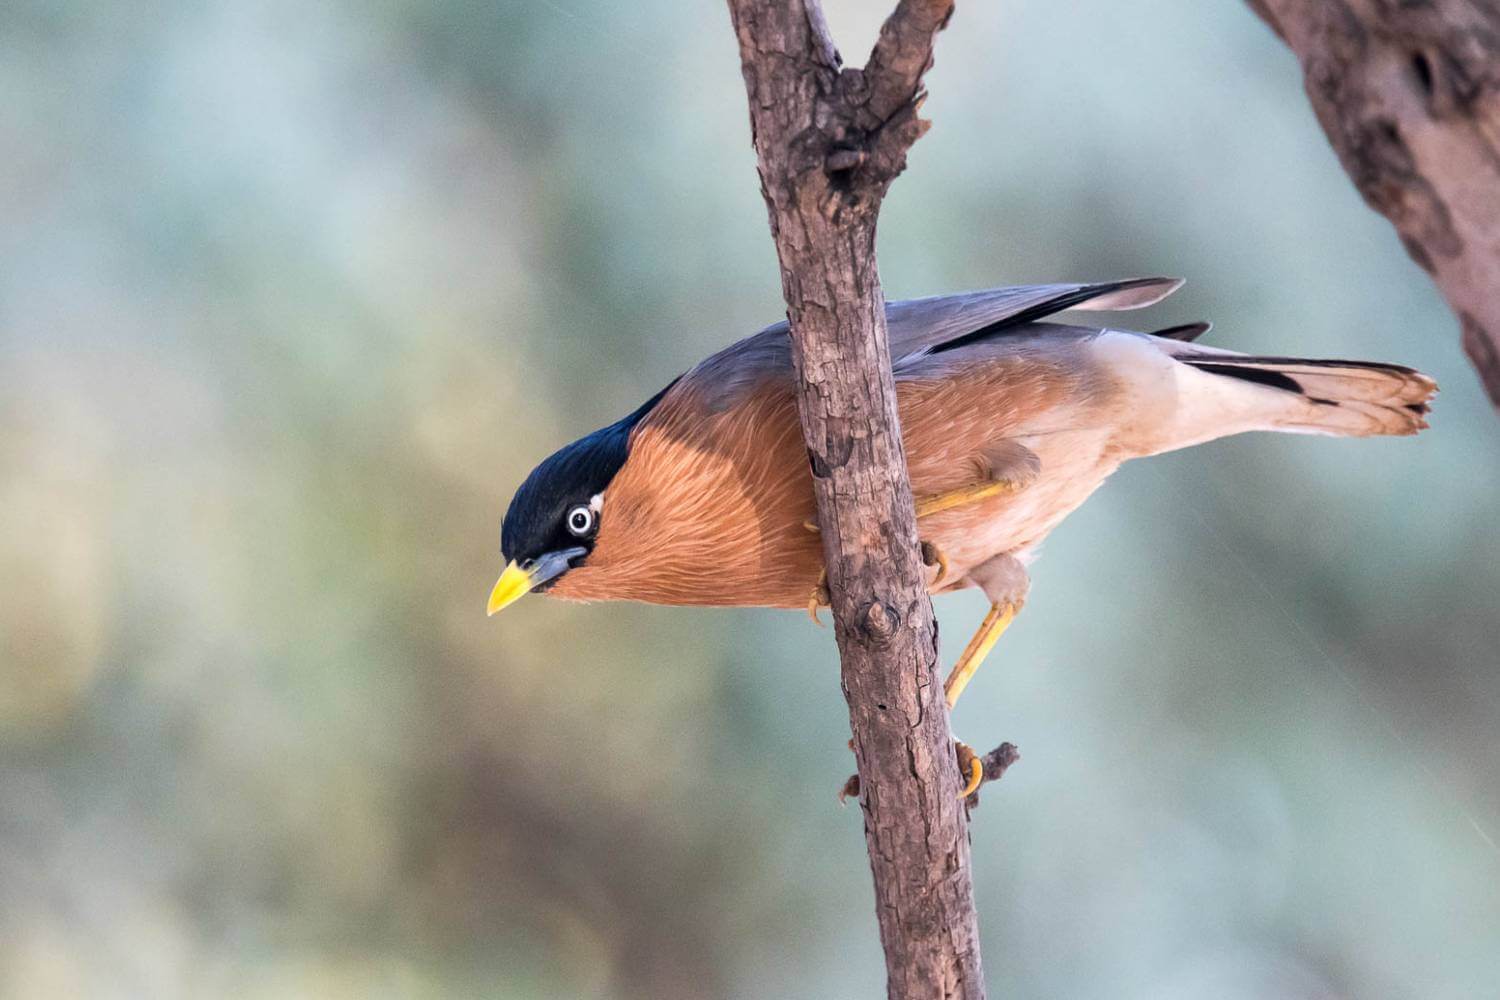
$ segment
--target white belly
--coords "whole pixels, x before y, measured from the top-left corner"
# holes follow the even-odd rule
[[[1013,554],[1025,561],[1027,551],[1041,542],[1052,529],[1081,504],[1104,482],[1124,458],[1111,448],[1108,433],[1092,429],[1087,431],[1059,433],[1020,439],[1042,459],[1039,478],[1020,491],[931,516],[919,523],[919,534],[940,546],[949,562],[949,580],[959,582],[969,569],[1001,553]]]

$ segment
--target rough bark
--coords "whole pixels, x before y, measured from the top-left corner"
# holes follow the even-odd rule
[[[799,406],[815,488],[844,688],[848,704],[890,997],[980,997],[984,994],[971,875],[967,822],[937,663],[936,629],[918,550],[914,509],[900,433],[875,248],[877,214],[888,186],[905,166],[906,151],[928,126],[917,116],[935,36],[952,12],[952,0],[902,0],[884,26],[865,69],[843,68],[816,0],[728,0],[742,61],[761,181],[780,264],[799,385]]]
[[[1346,170],[1367,202],[1392,221],[1412,258],[1428,271],[1461,322],[1463,345],[1495,406],[1500,407],[1500,3],[1495,0],[1249,0],[1251,6],[1300,58],[1313,109]]]

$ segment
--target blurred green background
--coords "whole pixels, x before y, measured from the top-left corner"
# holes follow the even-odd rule
[[[0,14],[0,989],[4,997],[873,997],[884,985],[859,815],[833,799],[851,764],[833,640],[796,613],[567,605],[535,599],[486,621],[503,508],[526,471],[555,446],[614,419],[705,354],[783,315],[732,35],[723,4],[382,0],[361,4],[11,1]],[[1302,96],[1296,62],[1238,1],[961,3],[930,78],[933,132],[917,146],[882,218],[882,269],[891,298],[1025,281],[1182,273],[1191,285],[1138,324],[1217,320],[1211,343],[1264,353],[1368,357],[1417,364],[1443,382],[1432,431],[1417,440],[1233,439],[1128,467],[1049,541],[1026,612],[964,698],[955,727],[976,746],[1015,740],[1025,758],[985,800],[972,832],[987,967],[994,996],[1135,998],[1470,997],[1500,996],[1500,437],[1441,300],[1340,171]],[[828,10],[845,53],[860,61],[888,4],[842,1]],[[948,660],[983,612],[979,596],[939,600]]]

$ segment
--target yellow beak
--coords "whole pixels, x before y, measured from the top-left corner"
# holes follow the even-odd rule
[[[507,566],[492,590],[488,603],[488,615],[492,616],[529,592],[535,584],[530,574],[522,570],[513,559]]]

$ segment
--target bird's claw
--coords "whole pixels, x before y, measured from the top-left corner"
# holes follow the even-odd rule
[[[966,744],[960,740],[954,739],[954,748],[960,772],[966,783],[958,798],[963,799],[967,798],[979,788],[984,779],[984,765],[982,759]]]
[[[823,624],[818,616],[819,608],[829,606],[831,598],[827,584],[827,573],[826,568],[820,572],[818,581],[809,598],[808,605],[808,613],[813,622],[821,627]]]
[[[946,556],[940,547],[930,541],[922,540],[920,544],[920,552],[923,563],[929,567],[936,567],[937,571],[931,586],[936,587],[943,582],[949,572],[949,564]]]

